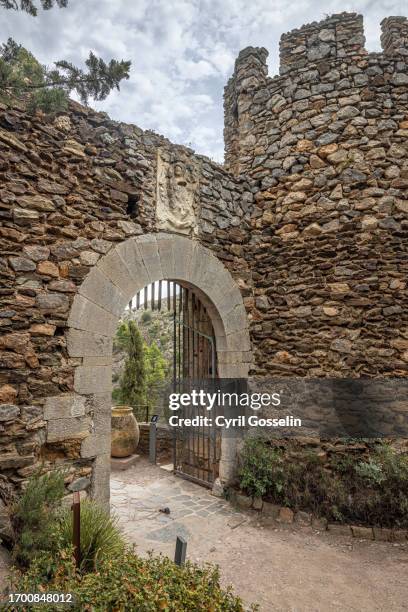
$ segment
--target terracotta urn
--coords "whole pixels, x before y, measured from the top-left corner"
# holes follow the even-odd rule
[[[112,406],[111,425],[111,456],[118,458],[126,457],[135,453],[139,440],[140,435],[139,426],[133,412],[132,407],[126,406]]]

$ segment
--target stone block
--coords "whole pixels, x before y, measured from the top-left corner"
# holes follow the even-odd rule
[[[193,278],[190,270],[191,270],[193,255],[193,244],[191,240],[177,236],[173,244],[174,270],[174,279],[185,280],[189,282],[193,282]]]
[[[77,393],[84,394],[102,393],[111,390],[112,380],[112,370],[111,366],[79,366],[75,369],[74,378],[74,389]]]
[[[104,356],[108,357],[112,357],[112,348],[113,342],[111,337],[72,328],[68,330],[66,337],[67,339],[67,349],[70,357]]]
[[[140,455],[136,454],[133,454],[128,457],[123,458],[119,458],[111,457],[111,471],[123,471],[135,465],[140,459]]]
[[[51,442],[62,441],[70,439],[78,439],[85,438],[90,435],[91,425],[91,419],[88,417],[80,417],[76,418],[56,419],[48,420],[47,435],[47,442]]]
[[[351,530],[353,537],[357,538],[373,540],[374,539],[374,535],[373,530],[371,527],[351,526]]]
[[[328,524],[327,528],[332,534],[346,536],[351,536],[352,534],[351,528],[349,525],[335,524]]]
[[[110,433],[106,434],[99,434],[93,433],[83,440],[81,447],[81,458],[89,458],[96,457],[99,455],[109,453],[110,455],[111,442],[111,438]]]
[[[98,267],[94,267],[86,277],[79,289],[79,294],[100,306],[119,318],[127,304],[126,298],[120,290]]]
[[[112,337],[116,330],[118,319],[117,317],[80,295],[76,295],[68,318],[68,326],[79,330],[83,330],[110,337]]]
[[[110,462],[110,452],[108,453],[97,456],[95,460],[92,478],[91,493],[92,498],[102,506],[109,510],[110,486],[110,471],[111,467]]]
[[[76,394],[71,393],[69,394],[62,394],[58,396],[50,397],[46,398],[44,410],[44,420],[61,419],[68,419],[72,417],[81,417],[85,415],[85,398]]]
[[[226,334],[226,342],[227,350],[232,351],[251,351],[251,345],[248,330],[241,330],[243,331],[238,331],[231,334]]]
[[[150,280],[140,252],[137,245],[137,239],[129,239],[115,247],[121,259],[125,264],[131,276],[136,282],[136,288],[135,293],[144,287],[149,284]]]
[[[111,408],[112,406],[111,393],[106,393],[104,394],[96,394],[91,396],[90,401],[90,405],[93,415],[94,430],[96,434],[110,434],[111,430]]]
[[[138,284],[132,276],[125,262],[120,256],[118,249],[116,247],[98,261],[97,267],[110,279],[112,283],[118,287],[124,296],[125,306],[135,294],[137,292]]]
[[[176,278],[174,257],[173,248],[174,241],[173,237],[166,234],[161,233],[157,235],[157,243],[160,260],[161,264],[161,268],[163,273],[163,279],[169,279]]]
[[[225,334],[228,335],[237,332],[243,332],[248,330],[248,321],[245,309],[242,304],[237,306],[231,311],[227,313],[220,313],[222,318],[224,322],[225,330]]]
[[[155,237],[150,235],[140,236],[135,240],[148,275],[151,282],[163,279],[164,277],[161,265],[157,241]]]

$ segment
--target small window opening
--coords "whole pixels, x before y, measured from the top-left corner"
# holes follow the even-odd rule
[[[139,209],[139,205],[138,196],[134,195],[128,195],[128,200],[126,212],[131,218],[136,218],[138,215]]]

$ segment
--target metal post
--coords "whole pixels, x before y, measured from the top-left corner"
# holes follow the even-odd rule
[[[154,464],[156,464],[157,439],[157,427],[156,422],[152,422],[150,423],[149,432],[149,461]]]
[[[174,563],[180,566],[185,564],[187,543],[185,539],[180,536],[177,536]]]
[[[80,496],[79,492],[73,492],[73,503],[72,507],[73,515],[73,537],[74,555],[77,569],[79,569],[81,562],[80,534]]]

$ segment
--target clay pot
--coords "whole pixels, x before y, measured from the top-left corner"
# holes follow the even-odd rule
[[[132,407],[126,406],[112,406],[111,431],[111,456],[119,458],[131,455],[135,452],[139,442],[140,433],[138,424],[133,412]]]

